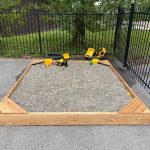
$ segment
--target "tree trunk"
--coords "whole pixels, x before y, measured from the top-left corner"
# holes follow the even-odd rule
[[[75,32],[73,38],[73,42],[75,46],[79,47],[81,44],[83,46],[84,45],[85,31],[85,26],[84,15],[78,15],[78,13],[75,17]]]
[[[120,8],[119,6],[118,11],[117,21],[115,34],[114,43],[114,51],[119,48],[120,41],[121,29],[123,23],[124,17],[124,12],[125,14],[124,9],[125,8]]]

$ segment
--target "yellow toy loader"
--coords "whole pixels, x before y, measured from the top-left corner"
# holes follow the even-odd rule
[[[88,48],[88,49],[85,55],[86,58],[93,58],[94,57],[100,59],[107,59],[107,57],[109,53],[107,52],[105,48],[101,48],[99,51],[95,51],[95,49],[93,48]]]

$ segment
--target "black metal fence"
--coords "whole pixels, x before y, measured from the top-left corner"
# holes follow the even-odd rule
[[[1,32],[1,47],[0,54],[15,55],[34,54],[44,55],[51,52],[61,52],[59,53],[68,52],[71,54],[84,54],[88,47],[93,47],[98,50],[101,47],[105,47],[111,51],[113,47],[114,41],[115,27],[117,14],[52,14],[48,12],[44,12],[39,10],[28,11],[25,10],[21,12],[15,12],[13,13],[9,11],[1,14],[1,26],[0,24],[1,29],[0,34]]]
[[[141,10],[136,11],[133,4],[129,13],[121,8],[118,8],[118,13],[116,14],[51,14],[50,12],[37,10],[23,10],[17,11],[11,10],[0,13],[0,55],[13,56],[34,55],[45,55],[49,53],[58,52],[62,53],[64,52],[68,52],[76,55],[85,54],[88,47],[93,47],[97,50],[101,47],[105,47],[109,51],[113,52],[119,59],[123,61],[125,67],[127,66],[140,82],[146,87],[150,89],[150,24],[150,12],[146,12]]]
[[[144,85],[144,87],[150,89],[150,12],[148,12],[140,10],[136,11],[134,5],[132,5],[130,12],[131,13],[121,14],[121,9],[119,9],[117,14],[122,15],[124,23],[121,24],[119,29],[117,28],[118,31],[117,34],[118,39],[116,38],[117,43],[114,50],[115,50],[115,54],[123,61],[125,67],[127,66],[130,70],[132,75],[134,75],[138,81]]]

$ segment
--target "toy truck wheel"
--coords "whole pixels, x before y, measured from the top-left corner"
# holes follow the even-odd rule
[[[62,63],[59,63],[59,66],[62,66]]]
[[[68,67],[68,64],[65,64],[65,67]]]

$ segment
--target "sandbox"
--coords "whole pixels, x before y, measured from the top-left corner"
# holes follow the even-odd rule
[[[113,112],[118,111],[131,100],[132,96],[129,96],[128,92],[124,87],[120,80],[116,76],[108,66],[100,65],[90,65],[86,60],[82,63],[69,62],[69,67],[60,67],[53,65],[47,68],[42,64],[38,64],[31,67],[27,74],[12,94],[10,98],[14,100],[18,104],[27,111],[34,112]]]
[[[150,124],[150,115],[149,110],[141,100],[137,96],[116,71],[108,61],[101,61],[101,64],[93,65],[89,65],[88,61],[69,61],[69,67],[61,67],[53,65],[49,67],[45,67],[42,60],[34,60],[25,71],[10,91],[4,98],[0,105],[0,124],[3,125],[9,124],[7,125],[103,125],[124,124],[122,125],[131,124]]]

